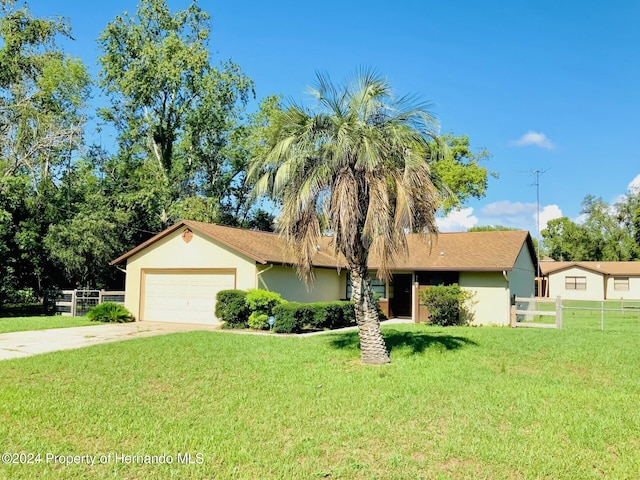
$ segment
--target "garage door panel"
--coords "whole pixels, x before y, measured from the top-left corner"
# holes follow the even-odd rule
[[[144,304],[141,319],[149,321],[158,321],[192,323],[215,324],[219,323],[214,314],[216,294],[221,290],[235,288],[235,273],[210,271],[193,271],[185,272],[168,270],[160,272],[144,272]]]

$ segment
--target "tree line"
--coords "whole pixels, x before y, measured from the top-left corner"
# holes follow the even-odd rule
[[[640,260],[640,190],[632,190],[610,205],[602,199],[588,194],[582,202],[581,216],[576,221],[563,217],[549,221],[546,228],[541,231],[546,255],[557,261],[631,261]]]
[[[99,73],[94,79],[81,59],[73,58],[60,47],[61,38],[71,38],[71,22],[65,18],[34,18],[27,5],[13,0],[0,0],[0,304],[23,299],[46,289],[73,286],[108,288],[123,286],[123,274],[108,262],[182,218],[273,231],[274,215],[282,206],[281,198],[252,195],[257,178],[247,176],[253,161],[266,157],[277,140],[277,121],[287,108],[276,93],[260,100],[258,109],[249,113],[246,106],[255,98],[254,83],[234,61],[213,62],[209,14],[194,2],[182,11],[170,12],[165,0],[142,0],[134,14],[123,13],[111,20],[97,37]],[[468,136],[449,134],[433,139],[427,168],[438,190],[448,192],[439,207],[444,213],[486,193],[488,176],[494,174],[479,164],[490,155],[486,150],[472,152]],[[116,132],[114,145],[102,145],[86,135],[90,118],[96,118],[101,128]],[[94,107],[97,95],[104,100],[99,108]]]

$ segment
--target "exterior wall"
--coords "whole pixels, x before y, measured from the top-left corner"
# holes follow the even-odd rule
[[[509,284],[501,272],[460,272],[459,285],[466,290],[475,292],[474,302],[476,302],[474,306],[475,314],[473,325],[502,325],[507,326],[510,322],[510,295]]]
[[[535,277],[536,273],[533,261],[526,245],[523,245],[523,247],[519,254],[515,264],[513,270],[507,273],[509,281],[510,296],[515,295],[519,297],[533,297],[535,293]]]
[[[625,275],[616,275],[616,277],[629,277],[629,290],[614,290],[614,276],[609,276],[606,281],[606,298],[613,300],[640,300],[640,277],[637,277]]]
[[[139,320],[140,316],[142,269],[150,268],[159,269],[236,269],[236,288],[241,289],[255,288],[256,262],[239,254],[201,235],[197,231],[193,231],[193,237],[188,244],[181,237],[185,227],[152,244],[147,248],[128,259],[125,289],[125,307],[133,313]]]
[[[548,274],[549,290],[549,298],[555,298],[560,295],[562,299],[571,300],[604,300],[604,290],[605,280],[603,274],[584,269],[577,267],[574,267]],[[581,290],[565,289],[565,277],[586,277],[586,290]]]
[[[343,299],[346,293],[346,270],[341,270],[339,274],[336,269],[314,268],[315,280],[313,287],[308,291],[303,281],[299,279],[293,267],[281,266],[260,266],[259,270],[265,272],[258,275],[257,283],[255,287],[276,292],[280,294],[286,300],[306,303],[310,302],[331,301]]]

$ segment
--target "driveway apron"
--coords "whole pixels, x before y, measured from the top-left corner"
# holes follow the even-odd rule
[[[80,348],[93,345],[135,338],[147,337],[172,333],[197,330],[212,330],[217,328],[204,325],[150,322],[134,322],[122,324],[110,324],[91,326],[63,328],[16,332],[0,334],[0,360],[25,357],[41,353]]]

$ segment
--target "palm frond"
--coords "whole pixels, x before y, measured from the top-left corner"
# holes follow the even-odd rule
[[[333,248],[353,267],[366,267],[369,252],[380,258],[380,274],[384,275],[393,263],[394,258],[406,251],[406,231],[437,233],[435,213],[447,191],[429,169],[429,160],[445,153],[444,145],[439,142],[437,121],[430,112],[431,105],[412,95],[396,98],[389,84],[375,69],[359,69],[355,80],[338,88],[326,74],[318,73],[315,85],[310,90],[318,103],[313,110],[291,103],[273,122],[278,134],[266,155],[255,161],[249,173],[256,181],[256,192],[265,193],[270,188],[273,195],[282,201],[282,210],[278,220],[278,229],[289,245],[300,276],[307,281],[313,281],[312,260],[325,225],[333,236]]]

